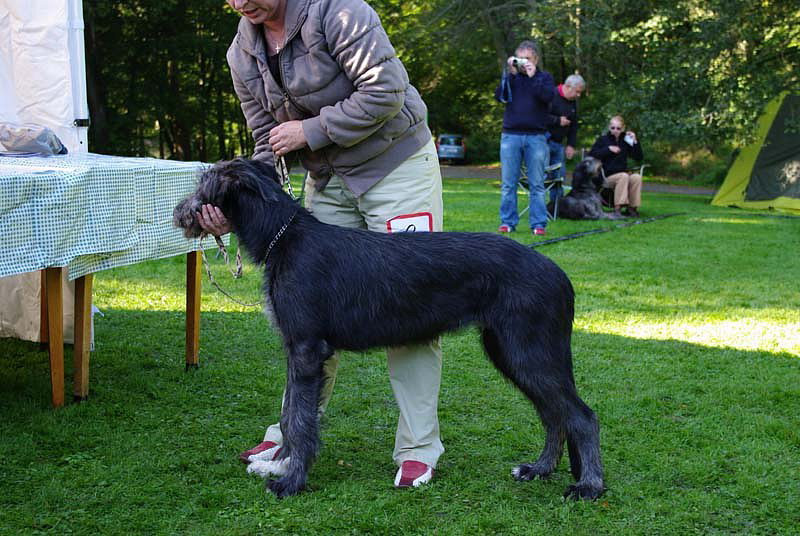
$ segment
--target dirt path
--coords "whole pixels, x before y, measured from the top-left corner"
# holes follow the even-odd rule
[[[500,167],[445,165],[441,165],[442,176],[445,178],[472,178],[477,179],[500,180]],[[648,182],[644,181],[643,190],[647,192],[687,194],[694,195],[714,195],[715,189],[693,186],[685,186]]]

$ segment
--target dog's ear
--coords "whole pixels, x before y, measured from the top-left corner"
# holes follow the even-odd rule
[[[196,193],[198,200],[201,204],[210,204],[221,207],[225,204],[230,192],[238,187],[238,181],[236,175],[230,172],[230,162],[219,162],[208,169],[202,174],[198,185]]]
[[[230,161],[219,162],[203,174],[200,185],[201,194],[203,203],[208,203],[223,207],[232,192],[238,195],[249,192],[268,201],[276,200],[281,190],[280,182],[274,168],[268,164],[254,160],[242,158],[237,158]]]
[[[249,168],[250,182],[254,188],[265,201],[277,201],[279,195],[283,194],[281,180],[274,166],[258,160],[249,160],[247,163]]]
[[[262,177],[267,178],[271,180],[276,184],[281,185],[281,181],[276,170],[274,166],[262,161],[258,160],[251,160],[250,162],[255,169]]]

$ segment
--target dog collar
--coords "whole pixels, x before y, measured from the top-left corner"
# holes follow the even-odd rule
[[[299,211],[299,207],[292,215],[283,225],[276,234],[268,246],[265,256],[262,262],[262,264],[266,265],[269,256],[272,250],[293,220]]]

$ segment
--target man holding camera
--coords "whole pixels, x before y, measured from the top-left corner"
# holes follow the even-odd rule
[[[505,104],[500,153],[502,177],[499,232],[508,233],[514,230],[519,220],[517,205],[517,191],[523,160],[526,166],[530,190],[529,224],[534,236],[544,236],[547,223],[547,213],[544,191],[545,170],[549,160],[549,151],[546,135],[550,120],[549,106],[555,95],[553,76],[537,67],[539,57],[536,43],[524,40],[518,47],[514,56],[507,58],[508,72],[504,72],[501,82],[495,90],[495,99]]]

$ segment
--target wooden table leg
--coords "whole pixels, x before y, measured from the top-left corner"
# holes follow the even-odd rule
[[[48,349],[48,342],[49,338],[48,323],[47,293],[46,280],[46,270],[40,270],[40,333],[39,337],[40,345],[40,349],[43,351]]]
[[[62,281],[62,267],[46,268],[46,288],[50,362],[52,393],[52,403],[54,407],[61,407],[64,403],[64,363],[63,322]]]
[[[186,319],[186,368],[197,368],[199,360],[200,297],[201,299],[201,265],[199,252],[195,251],[187,254]]]
[[[74,401],[83,401],[88,398],[89,378],[89,366],[91,339],[91,314],[93,273],[76,279],[75,284],[74,319],[74,364],[73,397]]]

